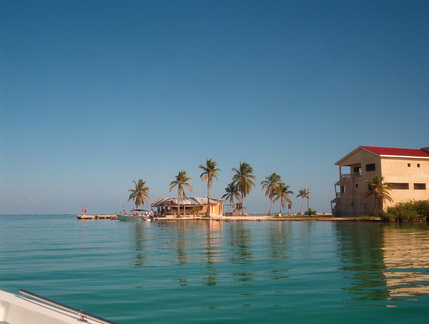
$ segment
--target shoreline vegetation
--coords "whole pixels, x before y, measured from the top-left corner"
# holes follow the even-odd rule
[[[388,207],[386,211],[381,211],[380,214],[382,221],[392,223],[421,223],[429,221],[429,200],[420,200],[416,201],[411,201],[403,202],[399,203],[392,207]]]

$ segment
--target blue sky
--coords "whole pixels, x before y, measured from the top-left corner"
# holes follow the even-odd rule
[[[85,205],[90,213],[109,213],[134,206],[127,199],[133,180],[144,179],[150,188],[151,201],[178,193],[169,191],[169,185],[179,170],[185,170],[192,179],[193,195],[206,195],[206,183],[199,180],[200,166],[208,158],[214,159],[222,170],[212,189],[212,196],[220,198],[240,161],[249,163],[253,167],[257,185],[245,201],[248,212],[266,212],[270,203],[261,190],[260,181],[273,172],[278,173],[297,195],[299,188],[311,188],[311,208],[329,213],[339,169],[333,163],[360,145],[418,148],[429,146],[429,1],[20,1],[0,1],[0,105],[0,214],[17,213],[78,213]],[[293,197],[293,211],[298,212],[301,199]]]

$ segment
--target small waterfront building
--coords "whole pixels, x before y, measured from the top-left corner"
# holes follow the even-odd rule
[[[391,185],[390,195],[394,202],[383,201],[379,209],[384,209],[397,203],[413,200],[429,200],[429,147],[418,149],[410,149],[364,146],[360,146],[335,163],[339,168],[339,180],[335,185],[336,198],[331,201],[332,212],[336,217],[349,216],[357,216],[370,215],[374,207],[374,197],[362,198],[368,190],[368,184],[363,181],[366,180],[371,181],[374,176],[383,177],[383,182]]]
[[[178,213],[178,205],[180,208],[180,216],[204,216],[207,212],[207,208],[209,208],[210,215],[222,215],[223,211],[223,200],[218,199],[214,198],[210,198],[210,205],[208,206],[208,201],[207,197],[182,197],[180,200],[180,204],[178,204],[178,197],[168,197],[166,198],[161,198],[153,202],[151,205],[152,208],[157,208],[157,214],[163,216],[176,216]]]

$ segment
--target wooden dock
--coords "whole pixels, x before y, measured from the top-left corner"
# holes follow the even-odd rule
[[[81,215],[76,215],[77,219],[86,220],[94,220],[105,219],[109,219],[113,220],[117,219],[117,216],[113,214],[103,214],[95,215],[83,214],[79,214]]]

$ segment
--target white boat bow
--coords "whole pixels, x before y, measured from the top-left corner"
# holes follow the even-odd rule
[[[0,323],[15,324],[71,324],[69,323],[77,324],[81,323],[96,324],[108,324],[115,323],[59,303],[21,289],[20,293],[31,297],[31,299],[23,296],[13,294],[0,290]]]

